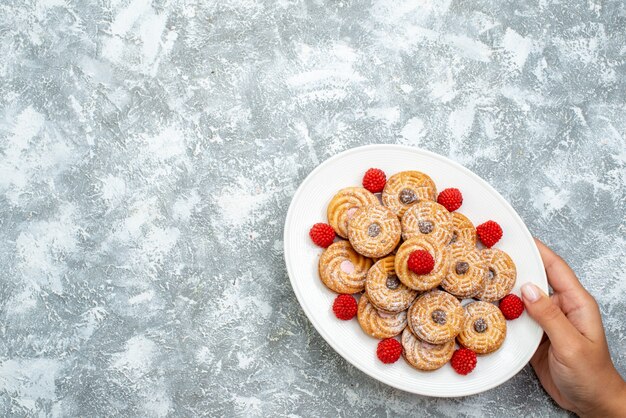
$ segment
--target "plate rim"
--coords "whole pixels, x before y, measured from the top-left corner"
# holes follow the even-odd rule
[[[436,398],[456,398],[483,393],[500,385],[511,379],[516,375],[527,365],[539,346],[542,334],[538,337],[531,355],[528,360],[517,367],[508,375],[478,389],[463,390],[453,394],[441,394],[435,395],[418,391],[419,387],[407,388],[386,380],[383,376],[377,376],[373,371],[367,370],[345,355],[342,348],[332,340],[329,335],[314,318],[313,314],[305,309],[302,301],[304,297],[298,287],[294,285],[294,274],[291,265],[289,251],[287,247],[287,238],[290,228],[294,203],[307,185],[318,171],[335,160],[349,154],[368,149],[375,149],[386,150],[393,149],[422,154],[451,164],[468,176],[472,177],[484,186],[512,213],[516,221],[521,224],[523,233],[529,241],[534,242],[534,238],[522,218],[513,207],[491,184],[469,169],[457,162],[447,157],[419,147],[397,144],[370,144],[351,148],[331,156],[316,166],[304,179],[294,193],[290,201],[284,224],[283,237],[283,255],[291,287],[301,308],[309,321],[324,340],[339,355],[350,364],[373,379],[396,389],[409,393]],[[545,292],[548,288],[545,266],[537,280],[541,280]],[[535,244],[532,250],[536,258],[543,264],[538,248]]]

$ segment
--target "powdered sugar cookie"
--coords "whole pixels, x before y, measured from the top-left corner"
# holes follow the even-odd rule
[[[464,311],[458,299],[448,293],[438,290],[433,290],[418,297],[408,312],[408,323],[415,335],[421,339],[432,344],[441,344],[453,340],[458,335],[462,328],[464,323]]]
[[[507,329],[506,320],[498,307],[488,302],[477,301],[466,305],[464,309],[465,313],[465,320],[463,328],[458,337],[459,344],[472,350],[479,354],[485,354],[490,353],[498,349],[502,344],[506,336]]]
[[[348,226],[348,235],[350,242],[355,250],[366,257],[379,258],[387,255],[393,251],[401,238],[401,226],[397,216],[387,208],[381,205],[370,205],[358,209],[350,220]]]
[[[467,246],[462,241],[450,246],[451,252],[451,262],[450,267],[446,276],[441,283],[443,289],[456,296],[462,298],[467,298],[475,296],[484,289],[487,272],[487,268],[479,251],[474,247]]]
[[[458,243],[466,244],[467,246],[474,247],[476,246],[477,238],[476,230],[472,222],[464,215],[458,212],[451,212],[452,228],[452,235],[449,243],[450,245]]]
[[[484,301],[491,302],[497,301],[510,293],[514,286],[516,281],[516,267],[510,256],[505,252],[495,248],[481,250],[481,256],[487,268],[487,275],[484,290],[478,294],[477,298]]]
[[[394,314],[389,314],[378,311],[369,301],[367,294],[363,294],[359,300],[357,316],[359,324],[365,333],[375,338],[383,339],[393,337],[401,333],[407,325],[407,315],[406,311],[399,312]]]
[[[382,194],[382,200],[384,205],[388,207],[401,218],[407,208],[421,200],[436,200],[437,193],[435,184],[431,178],[427,175],[418,171],[403,171],[392,176],[388,179]]]
[[[339,190],[331,200],[327,208],[327,215],[328,221],[338,235],[343,238],[348,238],[348,222],[356,210],[361,207],[371,205],[380,205],[379,201],[376,196],[364,188],[360,187],[349,187]]]
[[[429,290],[438,286],[447,274],[450,266],[450,250],[448,246],[440,245],[427,236],[422,236],[405,241],[396,252],[395,260],[395,270],[401,282],[411,289],[422,291]],[[435,262],[433,270],[428,274],[420,275],[408,269],[408,260],[411,253],[417,250],[423,250],[428,251],[433,258]]]
[[[320,257],[318,267],[319,275],[323,283],[330,289],[335,292],[345,294],[351,294],[363,291],[367,274],[372,264],[371,260],[357,253],[347,241],[340,241],[332,244],[325,250]]]
[[[444,207],[436,202],[429,200],[422,200],[406,210],[401,220],[402,230],[402,238],[406,240],[423,235],[427,235],[440,245],[445,245],[449,243],[452,237],[452,217],[449,211]]]
[[[388,256],[376,262],[368,273],[365,285],[365,290],[368,295],[370,302],[379,310],[389,313],[395,313],[407,310],[418,294],[415,290],[410,289],[400,282],[395,272],[394,262],[395,256]]]
[[[453,354],[455,345],[453,340],[447,342],[442,344],[431,344],[416,337],[409,327],[406,327],[402,334],[402,339],[403,355],[405,359],[410,365],[419,370],[425,371],[429,371],[438,369],[447,363],[451,358]]]

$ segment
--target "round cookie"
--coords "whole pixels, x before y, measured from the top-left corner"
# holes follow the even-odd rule
[[[401,333],[405,328],[407,324],[407,313],[404,311],[394,314],[389,314],[378,311],[369,301],[367,294],[362,294],[358,304],[357,318],[360,325],[364,332],[372,337],[382,339],[391,338]]]
[[[320,278],[324,284],[332,291],[343,294],[351,294],[363,291],[368,271],[372,264],[371,260],[357,253],[347,241],[340,241],[332,244],[321,254],[319,261],[318,269]]]
[[[379,258],[387,255],[393,251],[401,238],[401,225],[396,215],[387,208],[381,205],[370,205],[358,209],[351,218],[348,225],[348,235],[350,242],[355,250],[366,257]]]
[[[402,231],[402,237],[406,240],[420,236],[427,235],[440,245],[445,245],[449,243],[452,237],[452,218],[450,212],[443,206],[436,202],[428,200],[422,200],[407,209],[401,219]]]
[[[403,355],[405,359],[410,365],[419,370],[426,371],[430,371],[438,369],[447,363],[451,358],[453,354],[455,346],[454,340],[441,344],[434,345],[422,340],[415,336],[409,326],[403,330],[401,341],[403,349]]]
[[[487,354],[496,350],[501,346],[505,339],[507,330],[506,320],[498,307],[488,302],[476,301],[465,306],[465,323],[461,332],[457,338],[459,344],[472,350],[479,354]]]
[[[395,174],[388,179],[382,193],[382,200],[384,205],[388,207],[401,218],[407,208],[421,200],[436,200],[437,193],[435,184],[431,178],[427,175],[418,171],[404,171]]]
[[[443,289],[460,298],[467,298],[475,296],[484,289],[487,272],[488,271],[480,252],[474,247],[467,246],[462,241],[450,246],[451,260],[450,267],[446,276],[441,283]]]
[[[476,247],[477,237],[476,230],[472,222],[464,215],[458,212],[451,212],[452,228],[452,235],[449,244],[462,243],[471,247]]]
[[[453,340],[461,332],[464,322],[464,311],[458,299],[451,295],[443,291],[437,290],[433,290],[422,295],[417,299],[408,311],[408,323],[415,335],[421,339],[432,344],[441,344]]]
[[[484,290],[476,296],[478,299],[489,302],[493,302],[501,299],[505,296],[510,293],[514,286],[516,281],[516,267],[513,261],[507,253],[501,250],[494,248],[480,250],[481,256],[487,268],[487,273]]]
[[[379,310],[388,313],[395,313],[407,310],[416,297],[418,292],[407,287],[401,283],[395,273],[394,260],[395,256],[388,256],[375,263],[369,271],[367,277],[365,284],[365,290],[371,303]]]
[[[409,288],[420,291],[425,291],[436,287],[440,284],[447,274],[450,266],[450,248],[447,246],[439,245],[426,235],[408,240],[403,243],[398,250],[395,257],[395,271],[401,282]],[[429,252],[434,259],[435,263],[433,270],[429,274],[423,275],[419,275],[408,269],[408,260],[411,253],[417,250],[425,250]]]
[[[338,191],[331,200],[327,208],[327,215],[328,221],[338,235],[343,238],[348,238],[348,222],[356,210],[361,207],[371,205],[379,205],[380,203],[377,197],[366,189],[361,187],[348,187]]]

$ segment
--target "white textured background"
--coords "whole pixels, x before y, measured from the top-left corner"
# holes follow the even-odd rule
[[[0,5],[0,416],[325,416],[376,415],[488,416],[562,414],[541,389],[530,367],[502,386],[479,396],[448,400],[422,398],[385,387],[348,365],[312,330],[289,286],[282,256],[282,224],[292,194],[306,175],[321,161],[341,150],[367,143],[410,143],[450,157],[483,176],[515,206],[533,232],[562,254],[599,301],[616,365],[625,374],[626,310],[624,268],[626,256],[626,7],[623,1],[577,0],[502,1],[490,0],[263,1],[245,0],[205,1],[4,1]]]

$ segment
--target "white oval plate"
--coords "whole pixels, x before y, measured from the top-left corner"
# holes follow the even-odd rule
[[[503,227],[503,238],[494,246],[509,253],[517,267],[518,275],[513,293],[520,294],[519,287],[526,282],[534,283],[547,292],[547,282],[543,264],[533,239],[521,218],[502,196],[484,180],[466,168],[442,156],[420,149],[396,145],[371,145],[351,149],[329,158],[312,171],[296,191],[286,217],[284,233],[284,248],[286,264],[291,283],[298,300],[309,319],[320,334],[338,353],[356,367],[377,380],[404,391],[435,397],[457,397],[483,392],[507,381],[526,365],[537,348],[542,335],[542,329],[525,313],[519,318],[507,323],[508,331],[506,340],[499,350],[489,355],[479,357],[475,370],[467,376],[457,375],[449,364],[434,372],[421,372],[411,367],[402,359],[391,365],[386,365],[378,360],[375,353],[378,341],[362,331],[357,320],[341,321],[334,317],[331,307],[336,294],[325,287],[318,276],[318,261],[322,249],[314,245],[308,237],[309,228],[316,222],[327,222],[326,207],[333,195],[341,188],[361,185],[362,176],[367,169],[373,167],[382,169],[388,176],[404,170],[419,170],[431,176],[439,190],[454,186],[462,191],[464,200],[459,212],[465,214],[476,225],[490,219],[497,221]]]

